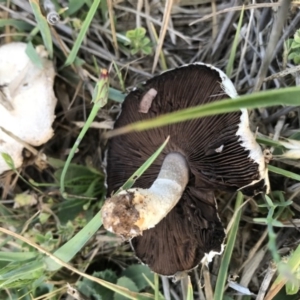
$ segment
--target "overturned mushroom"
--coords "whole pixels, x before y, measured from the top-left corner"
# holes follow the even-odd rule
[[[8,153],[12,158],[16,168],[20,167],[23,163],[22,150],[24,146],[22,142],[35,146],[41,145],[49,140],[53,136],[52,124],[54,117],[54,109],[57,101],[54,94],[53,85],[55,73],[53,63],[46,58],[47,54],[43,47],[37,47],[37,51],[41,65],[36,65],[31,61],[26,53],[27,44],[23,43],[12,43],[0,46],[0,126],[5,130],[0,130],[0,153]],[[10,169],[0,154],[0,174]]]
[[[141,132],[133,132],[129,134],[112,138],[109,142],[107,161],[107,195],[109,196],[121,186],[134,172],[160,145],[170,134],[170,141],[158,158],[135,184],[134,188],[122,192],[107,199],[102,209],[103,223],[106,229],[129,239],[139,259],[157,273],[169,276],[195,268],[202,261],[210,261],[215,254],[222,252],[225,233],[217,212],[217,207],[213,191],[217,189],[231,191],[242,190],[245,194],[253,195],[263,191],[267,193],[269,188],[268,175],[263,154],[250,129],[247,110],[243,109],[241,111],[203,118],[170,125]],[[124,101],[121,114],[115,124],[115,129],[133,122],[152,118],[162,114],[231,97],[238,97],[233,84],[223,72],[209,65],[197,63],[166,72],[147,81],[142,87],[131,92]],[[151,101],[146,113],[139,112],[140,104],[150,90],[156,90],[156,95]]]

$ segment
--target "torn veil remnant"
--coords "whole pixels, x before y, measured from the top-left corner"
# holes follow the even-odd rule
[[[245,194],[252,195],[269,190],[268,174],[263,154],[250,129],[247,110],[243,109],[241,111],[202,118],[140,132],[134,132],[113,138],[109,141],[107,161],[107,174],[108,196],[119,189],[122,185],[157,149],[170,134],[170,140],[159,157],[135,183],[134,187],[107,199],[102,209],[103,223],[106,229],[131,240],[131,244],[138,258],[155,272],[167,276],[172,276],[177,273],[193,269],[202,261],[211,261],[214,255],[223,252],[225,233],[218,214],[214,193],[215,189],[231,191],[242,190]],[[122,112],[115,124],[115,129],[138,121],[153,118],[159,115],[223,99],[238,97],[233,84],[223,72],[209,65],[196,63],[168,71],[147,81],[142,87],[134,90],[126,98],[122,106]],[[157,91],[145,113],[139,112],[141,103],[150,90]]]
[[[140,102],[139,108],[139,112],[144,113],[148,113],[149,110],[151,106],[153,100],[157,94],[157,91],[155,89],[151,88],[151,89],[147,91]]]
[[[23,146],[20,142],[13,138],[13,134],[25,143],[35,146],[39,146],[47,142],[53,136],[52,124],[54,117],[54,111],[57,101],[54,94],[53,87],[55,73],[53,63],[46,58],[47,54],[42,46],[36,48],[42,66],[37,66],[30,60],[25,51],[26,51],[27,44],[17,42],[4,45],[0,47],[0,127],[4,128],[6,132],[0,129],[0,174],[10,169],[2,157],[1,153],[8,153],[12,158],[16,168],[20,167],[23,162],[23,158],[22,154]],[[11,132],[12,136],[6,133]]]

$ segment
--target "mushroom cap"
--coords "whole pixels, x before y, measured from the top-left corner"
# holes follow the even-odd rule
[[[213,192],[215,189],[231,191],[241,190],[248,195],[253,195],[268,190],[269,183],[263,154],[249,127],[247,110],[243,109],[241,111],[202,118],[161,127],[141,132],[135,132],[112,138],[109,142],[107,160],[107,195],[109,196],[119,188],[136,170],[143,163],[152,155],[170,134],[170,140],[161,154],[143,175],[135,183],[134,187],[149,188],[156,178],[165,156],[171,152],[181,153],[186,159],[189,169],[189,181],[181,199],[168,215],[158,224],[154,228],[144,231],[143,235],[130,240],[138,258],[155,272],[167,276],[171,276],[178,272],[189,270],[197,266],[204,257],[210,253],[218,253],[222,252],[225,233],[217,212],[217,207]],[[159,115],[223,99],[238,97],[233,84],[223,72],[209,65],[197,63],[168,71],[147,81],[140,87],[128,94],[122,106],[122,111],[115,124],[115,129],[131,123],[156,117]],[[140,102],[150,89],[158,91],[146,113],[139,112]]]
[[[42,48],[36,48],[43,66],[40,68],[33,63],[25,52],[27,45],[24,43],[17,42],[4,45],[0,47],[0,86],[2,92],[6,89],[5,101],[13,108],[10,110],[0,104],[0,126],[4,128],[25,142],[34,146],[38,146],[46,142],[52,137],[53,133],[52,124],[55,118],[54,111],[57,101],[54,94],[53,87],[55,73],[53,63],[44,57],[44,53]],[[8,153],[13,159],[16,168],[21,167],[23,160],[22,153],[23,145],[0,130],[0,153]],[[10,169],[0,155],[0,173]]]

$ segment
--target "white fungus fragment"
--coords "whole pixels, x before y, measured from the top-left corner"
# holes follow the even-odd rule
[[[47,142],[53,135],[52,124],[55,118],[54,111],[57,100],[54,94],[53,87],[55,73],[52,61],[45,58],[45,51],[43,47],[37,47],[36,51],[39,55],[42,63],[42,68],[37,66],[30,60],[25,51],[27,46],[25,43],[16,42],[0,46],[0,126],[24,142],[33,146],[38,146]],[[0,129],[0,174],[10,169],[2,157],[1,153],[8,153],[12,158],[16,168],[20,167],[23,162],[22,151],[23,145],[15,139]]]
[[[156,90],[153,88],[150,89],[150,90],[146,92],[146,93],[143,97],[140,103],[139,108],[139,112],[144,113],[148,113],[149,110],[152,104],[153,99],[155,98],[157,94],[157,90]]]
[[[220,153],[223,151],[224,145],[223,145],[219,146],[219,147],[215,149],[215,152]]]

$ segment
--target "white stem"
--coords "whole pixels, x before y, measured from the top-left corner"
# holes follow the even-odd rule
[[[149,189],[133,188],[121,192],[111,198],[107,199],[102,209],[103,223],[106,229],[122,236],[129,238],[139,235],[145,230],[153,227],[161,221],[171,210],[177,203],[181,197],[184,190],[188,182],[188,167],[185,159],[180,153],[170,153],[165,158],[158,176]]]

